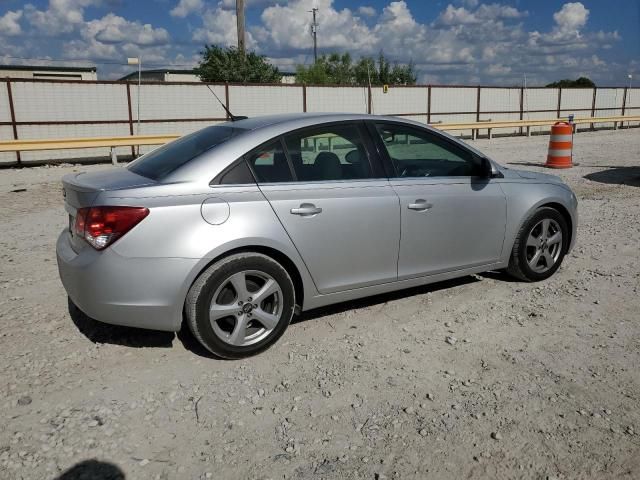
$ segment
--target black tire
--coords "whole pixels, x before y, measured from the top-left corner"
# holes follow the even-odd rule
[[[204,347],[217,356],[227,359],[238,359],[258,354],[266,350],[280,338],[288,326],[293,316],[295,303],[295,291],[293,283],[286,269],[269,256],[253,252],[243,252],[228,256],[216,262],[209,267],[199,276],[190,289],[185,304],[185,310],[187,322],[191,331],[196,338]],[[269,276],[277,282],[281,292],[282,311],[277,324],[266,337],[251,345],[233,345],[225,341],[215,332],[209,317],[209,311],[214,295],[226,280],[235,273],[250,271],[261,272]],[[222,319],[227,322],[231,319]]]
[[[518,279],[529,282],[541,281],[550,277],[557,271],[561,264],[568,248],[570,232],[565,218],[556,209],[548,207],[542,207],[535,211],[522,225],[515,239],[507,271],[512,276]],[[545,219],[549,219],[555,221],[559,226],[562,233],[562,241],[560,248],[559,256],[551,268],[543,272],[536,272],[531,268],[527,259],[527,240],[532,230],[538,223]]]

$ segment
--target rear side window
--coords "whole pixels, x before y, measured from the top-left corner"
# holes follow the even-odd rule
[[[292,174],[280,140],[276,140],[253,152],[247,158],[248,162],[256,176],[259,183],[289,182],[293,181]]]
[[[240,134],[246,130],[228,126],[210,126],[180,138],[161,147],[145,155],[128,166],[129,170],[139,175],[155,180],[161,180],[180,167],[206,151]]]
[[[229,185],[255,184],[255,180],[248,167],[245,161],[241,159],[236,165],[229,169],[218,178],[212,182],[212,184]]]
[[[285,136],[285,143],[298,181],[319,181],[348,180],[369,178],[371,174],[369,161],[359,129],[357,125],[337,125],[333,126],[322,126]]]

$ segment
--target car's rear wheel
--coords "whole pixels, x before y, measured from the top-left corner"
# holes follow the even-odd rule
[[[203,346],[216,355],[230,359],[242,358],[262,352],[274,343],[285,331],[294,313],[295,291],[292,281],[286,269],[270,257],[257,253],[248,252],[235,254],[220,260],[205,270],[190,289],[185,306],[186,314],[190,330]]]
[[[534,212],[522,225],[515,240],[509,264],[508,271],[514,277],[527,281],[538,281],[546,279],[553,275],[561,265],[568,246],[569,234],[567,223],[563,216],[555,209],[548,207],[543,207]]]

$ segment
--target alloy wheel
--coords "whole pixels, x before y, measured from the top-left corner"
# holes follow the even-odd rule
[[[526,259],[529,266],[534,272],[541,273],[545,273],[555,265],[559,258],[562,250],[563,238],[561,227],[555,220],[548,218],[544,218],[534,225],[527,238],[526,249]]]
[[[209,310],[209,317],[214,332],[223,342],[236,346],[246,346],[254,344],[264,339],[275,329],[279,322],[283,311],[283,292],[277,281],[267,273],[255,270],[247,270],[233,274],[223,281],[213,295]]]

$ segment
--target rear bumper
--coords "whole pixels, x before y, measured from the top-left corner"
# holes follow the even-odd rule
[[[158,330],[176,331],[180,329],[184,296],[191,273],[198,263],[198,259],[168,258],[132,258],[122,257],[109,248],[99,253],[89,246],[77,253],[71,248],[69,232],[65,230],[59,236],[56,247],[57,262],[61,281],[71,300],[87,315],[96,320],[111,324]]]

